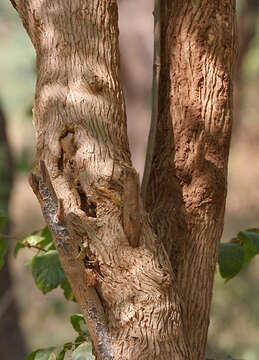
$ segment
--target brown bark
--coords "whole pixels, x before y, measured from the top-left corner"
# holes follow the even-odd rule
[[[151,166],[146,176],[148,187],[144,189],[145,205],[151,216],[151,222],[141,203],[138,177],[131,163],[127,139],[125,107],[120,84],[119,71],[117,14],[116,0],[55,0],[11,0],[19,13],[36,49],[38,74],[34,109],[34,121],[37,137],[37,164],[31,183],[53,234],[59,255],[90,331],[97,359],[147,359],[166,360],[203,359],[206,340],[213,279],[219,239],[222,229],[226,189],[226,171],[231,124],[232,62],[234,47],[234,1],[160,1],[161,68],[154,83],[158,81],[157,114],[153,119],[154,134],[150,138],[155,144]],[[85,249],[85,258],[81,259],[81,249]]]
[[[235,55],[235,8],[234,1],[225,0],[217,1],[196,1],[188,2],[181,0],[161,2],[161,68],[158,107],[158,119],[154,153],[146,195],[145,207],[151,214],[157,235],[163,242],[169,254],[172,265],[177,277],[177,283],[182,292],[185,305],[185,331],[188,335],[193,359],[204,359],[214,274],[220,237],[222,233],[227,183],[227,164],[231,131],[232,107],[232,84],[233,62]]]
[[[13,288],[10,265],[7,259],[4,265],[0,272],[0,324],[1,322],[0,331],[0,360],[19,360],[25,357],[26,353],[26,348],[23,334],[19,324],[19,313],[16,300],[13,293]],[[0,209],[4,214],[8,215],[8,207],[13,181],[13,163],[9,144],[6,132],[6,120],[1,104],[0,107]],[[4,233],[8,233],[9,228],[9,224],[4,228]]]
[[[87,323],[92,339],[97,359],[190,359],[185,336],[182,331],[182,302],[174,284],[175,278],[167,255],[151,228],[147,215],[142,208],[139,196],[139,179],[131,163],[127,139],[125,109],[120,84],[119,71],[117,13],[116,1],[109,0],[94,1],[72,0],[68,1],[36,0],[12,0],[34,44],[37,55],[37,82],[34,109],[34,123],[37,135],[37,168],[31,178],[31,184],[40,202],[45,217],[53,233],[60,258]],[[85,259],[80,260],[80,248],[85,248]]]

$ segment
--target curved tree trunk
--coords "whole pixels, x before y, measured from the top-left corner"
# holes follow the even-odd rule
[[[36,49],[37,57],[37,82],[34,109],[34,121],[37,137],[37,168],[31,179],[31,184],[39,200],[45,217],[54,237],[61,261],[88,325],[97,359],[176,360],[192,359],[201,360],[204,356],[213,278],[219,239],[222,229],[226,187],[226,167],[230,134],[231,106],[231,88],[234,22],[234,6],[232,1],[195,1],[192,6],[184,1],[161,1],[161,59],[162,63],[158,101],[158,124],[152,127],[156,144],[153,155],[149,185],[145,191],[146,207],[151,216],[151,220],[141,204],[138,175],[132,166],[127,139],[125,106],[120,84],[117,15],[117,5],[115,0],[11,0],[19,13]]]
[[[0,272],[0,353],[0,360],[19,360],[24,358],[26,354],[25,341],[19,323],[19,318],[18,309],[12,289],[12,281],[9,262],[7,260]],[[1,105],[0,106],[0,211],[4,211],[4,214],[8,214],[8,205],[13,182],[13,166],[11,154],[6,132],[6,120]],[[8,233],[8,227],[7,225],[4,233]]]

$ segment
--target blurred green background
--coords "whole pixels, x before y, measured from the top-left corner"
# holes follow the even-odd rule
[[[7,120],[6,127],[10,146],[14,159],[15,173],[9,208],[11,223],[9,232],[19,237],[43,226],[43,221],[37,201],[28,184],[28,171],[33,165],[35,138],[32,122],[31,110],[35,84],[35,56],[33,48],[16,13],[8,0],[0,0],[0,94],[1,106]],[[240,49],[235,80],[235,117],[229,166],[229,185],[223,241],[227,241],[242,229],[259,226],[259,69],[259,9],[258,0],[238,0],[239,37]],[[150,93],[152,77],[152,34],[153,28],[152,1],[120,0],[121,51],[121,65],[124,82],[128,114],[128,128],[134,163],[142,176],[150,113]],[[208,353],[212,357],[223,358],[227,353],[238,359],[255,360],[259,358],[259,259],[255,259],[253,263],[232,280],[226,283],[216,274],[216,278],[209,335]],[[27,251],[21,251],[17,260],[9,257],[9,266],[13,282],[12,291],[19,310],[19,322],[26,346],[28,351],[53,345],[61,344],[76,336],[68,321],[70,314],[79,310],[76,305],[65,302],[58,290],[44,297],[34,285],[32,277],[26,266],[26,261],[30,256]],[[1,308],[3,304],[0,283],[0,328],[1,326]],[[11,346],[6,335],[5,346]],[[8,311],[8,302],[4,309]],[[1,356],[1,360],[10,360]]]

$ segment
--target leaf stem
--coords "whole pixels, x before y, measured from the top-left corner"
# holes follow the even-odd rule
[[[39,250],[44,252],[48,252],[49,251],[45,249],[40,247],[40,246],[35,245],[31,245],[31,244],[24,242],[26,243],[20,243],[23,244],[25,247],[30,248],[31,248]],[[0,237],[1,237],[9,239],[18,240],[19,242],[19,238],[16,237],[12,235],[9,235],[0,233]]]
[[[28,243],[24,243],[22,244],[26,246],[25,247],[36,249],[44,252],[48,252],[49,251],[45,249],[40,247],[40,246],[35,245],[31,245]]]

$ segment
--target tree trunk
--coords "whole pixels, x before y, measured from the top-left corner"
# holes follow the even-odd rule
[[[227,185],[227,164],[231,131],[232,105],[233,60],[235,56],[235,0],[207,1],[190,1],[177,0],[161,2],[161,65],[156,136],[154,142],[153,158],[148,186],[143,188],[145,207],[151,214],[152,222],[169,255],[185,303],[184,314],[184,332],[187,334],[193,359],[204,359],[214,276],[220,238],[222,233]]]
[[[19,323],[19,317],[17,305],[12,288],[12,280],[10,270],[10,265],[8,261],[6,261],[4,266],[0,272],[0,321],[1,325],[0,330],[0,360],[19,360],[25,357],[26,353],[24,338]],[[6,121],[1,105],[0,108],[0,185],[0,211],[4,211],[4,214],[8,214],[8,205],[13,182],[13,164],[9,145],[6,132]],[[4,234],[8,233],[9,224],[5,229]]]
[[[31,178],[31,184],[39,200],[46,220],[52,232],[60,258],[87,323],[97,359],[147,359],[166,360],[203,359],[206,340],[213,279],[219,239],[222,229],[226,189],[226,168],[230,134],[232,61],[234,45],[234,1],[195,1],[193,5],[184,1],[161,2],[158,16],[161,35],[161,75],[154,82],[160,90],[157,97],[158,118],[151,137],[157,146],[151,152],[149,171],[146,175],[145,204],[152,221],[142,205],[138,175],[132,166],[127,139],[125,106],[120,84],[117,16],[117,5],[115,0],[55,0],[11,0],[19,13],[36,49],[37,57],[37,82],[34,109],[34,122],[37,138],[37,166]]]

